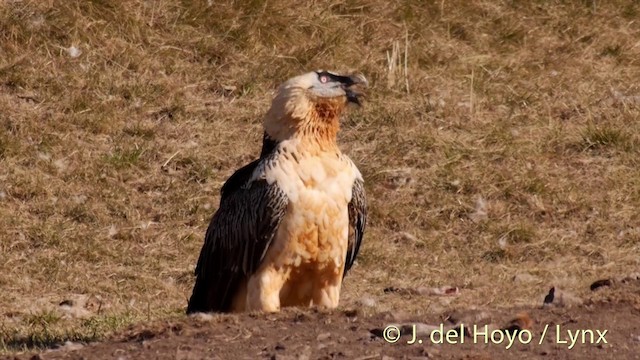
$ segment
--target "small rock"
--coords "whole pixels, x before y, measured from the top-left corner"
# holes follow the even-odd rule
[[[29,23],[29,27],[34,30],[37,30],[42,28],[42,26],[46,24],[45,17],[41,15],[35,16],[36,15],[32,16]]]
[[[557,300],[557,304],[560,306],[564,307],[568,307],[580,305],[583,303],[583,300],[575,295],[569,292],[563,290],[558,293],[558,291],[556,291]]]
[[[508,245],[507,240],[505,236],[501,236],[498,240],[498,245],[501,249],[505,249]]]
[[[272,360],[297,360],[297,358],[293,356],[290,355],[276,354],[271,357]]]
[[[66,299],[59,303],[59,306],[68,306],[70,307],[74,305],[74,301],[70,299]]]
[[[325,341],[331,337],[331,333],[327,333],[322,333],[317,336],[317,341],[321,342],[324,341]]]
[[[312,350],[310,346],[307,345],[303,347],[302,350],[297,350],[301,353],[298,356],[297,360],[309,360],[312,352]]]
[[[386,188],[395,190],[408,185],[413,182],[412,175],[412,169],[406,168],[408,169],[399,169],[389,170],[387,175],[386,180],[383,184]]]
[[[233,85],[222,85],[223,94],[225,95],[229,95],[238,89],[237,88],[237,87]]]
[[[460,294],[459,288],[450,286],[444,286],[440,287],[435,287],[431,288],[427,287],[420,287],[414,290],[419,294],[422,295],[428,295],[451,296],[456,296]]]
[[[358,317],[359,313],[360,312],[356,309],[348,309],[343,312],[346,317],[353,318]]]
[[[624,277],[619,281],[623,283],[624,283],[636,281],[640,280],[640,273],[633,273],[629,275]]]
[[[77,204],[84,204],[87,200],[88,199],[86,195],[82,195],[76,195],[72,196],[72,200]]]
[[[488,218],[488,208],[486,200],[480,196],[476,199],[475,210],[470,216],[470,219],[475,222],[479,222]]]
[[[550,290],[544,300],[543,306],[546,305],[551,305],[561,307],[570,307],[576,305],[581,305],[583,302],[583,300],[571,293],[554,287],[550,289]]]
[[[407,245],[414,246],[419,242],[417,238],[413,235],[407,232],[400,232],[393,238],[393,242],[396,244],[402,244]]]
[[[67,318],[88,318],[92,313],[88,310],[87,310],[86,306],[89,300],[89,295],[71,295],[71,298],[65,299],[59,303],[59,308],[64,314],[63,316]]]
[[[58,171],[62,171],[66,170],[67,166],[67,164],[65,160],[63,159],[58,159],[53,162],[53,164],[56,168]]]
[[[520,331],[524,330],[528,330],[532,329],[533,321],[527,312],[523,312],[518,314],[515,318],[511,320],[503,330],[510,333],[516,334]]]
[[[536,277],[528,273],[524,272],[523,273],[519,273],[514,276],[512,280],[517,283],[529,283],[534,282],[538,279]]]
[[[459,288],[450,286],[434,287],[403,288],[399,288],[391,286],[384,289],[383,291],[386,293],[398,293],[404,295],[421,295],[426,296],[430,295],[447,296],[456,296],[460,294]]]
[[[197,320],[197,321],[204,322],[211,322],[214,318],[212,314],[210,313],[197,312],[197,313],[190,314],[189,317],[190,317]]]
[[[376,306],[376,302],[374,298],[367,296],[365,296],[363,297],[357,301],[358,304],[365,307],[372,307]]]
[[[111,238],[118,234],[118,230],[116,226],[115,225],[111,225],[109,228],[108,233],[108,237]]]
[[[608,287],[612,285],[613,283],[611,279],[600,279],[602,280],[598,280],[591,284],[590,287],[591,291],[593,291],[599,288],[604,287]]]
[[[420,352],[420,354],[427,358],[433,358],[437,357],[440,353],[440,350],[436,347],[430,347],[426,348],[425,346]]]
[[[66,351],[73,351],[82,349],[85,346],[79,343],[75,343],[70,341],[67,341],[63,344],[65,345],[60,346],[58,349]]]
[[[82,53],[82,51],[78,48],[74,46],[72,46],[67,49],[67,51],[68,55],[72,58],[76,58],[80,56]]]
[[[471,310],[463,313],[453,313],[448,315],[448,322],[452,324],[461,324],[459,323],[468,324],[472,324],[483,325],[489,323],[491,320],[491,316],[488,312],[484,311],[475,310]]]
[[[552,287],[549,291],[547,295],[545,297],[543,301],[543,305],[547,304],[551,304],[554,300],[555,296],[555,287]]]
[[[405,291],[404,289],[393,286],[389,286],[389,287],[384,288],[383,292],[386,293],[404,293]]]
[[[295,314],[293,321],[295,323],[299,323],[304,322],[309,320],[309,316],[305,314],[301,313],[297,313],[299,314]]]

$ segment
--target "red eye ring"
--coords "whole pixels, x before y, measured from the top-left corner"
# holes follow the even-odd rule
[[[324,76],[320,76],[320,79],[319,79],[321,83],[326,83],[330,80],[329,79],[328,77],[323,75]]]

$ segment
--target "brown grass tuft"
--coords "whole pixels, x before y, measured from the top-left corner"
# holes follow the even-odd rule
[[[407,299],[382,292],[386,286],[459,285],[462,294],[442,307],[490,304],[502,306],[539,301],[545,289],[512,283],[513,276],[525,269],[540,285],[553,283],[580,294],[594,280],[639,270],[638,238],[640,98],[638,57],[639,5],[636,1],[406,1],[395,3],[373,0],[295,4],[284,0],[219,2],[162,0],[150,2],[52,1],[6,1],[0,4],[0,250],[0,317],[0,348],[10,351],[67,340],[97,340],[133,322],[182,314],[194,280],[191,276],[210,217],[217,207],[220,185],[235,169],[258,155],[262,120],[274,88],[286,78],[316,68],[363,71],[373,84],[366,107],[348,114],[339,140],[365,175],[372,216],[359,263],[346,281],[343,305],[348,306],[364,295],[374,296],[379,310],[402,308],[409,312],[430,311],[441,305],[427,297]],[[65,314],[58,304],[77,294],[95,299],[85,304],[86,318]],[[388,54],[396,51],[393,86],[388,86],[390,75]],[[410,233],[417,241],[392,241],[401,233]]]

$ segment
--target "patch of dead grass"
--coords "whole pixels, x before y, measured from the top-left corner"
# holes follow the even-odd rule
[[[287,1],[237,1],[208,7],[206,1],[159,1],[151,2],[55,1],[9,1],[0,5],[0,229],[0,272],[1,344],[6,352],[60,341],[98,339],[133,322],[182,313],[193,282],[191,275],[208,221],[217,207],[219,186],[237,167],[253,159],[259,151],[261,118],[277,85],[287,77],[316,68],[363,71],[373,83],[366,106],[347,116],[339,140],[366,177],[372,218],[358,264],[345,282],[343,304],[349,306],[365,295],[375,297],[378,310],[399,309],[418,313],[456,306],[508,306],[539,301],[550,283],[582,293],[594,279],[638,271],[639,146],[638,23],[631,21],[640,9],[634,1],[589,2],[407,1],[395,4],[374,0],[326,2],[292,6]],[[445,300],[385,294],[383,288],[424,286],[459,285],[462,295]],[[89,318],[63,317],[58,303],[79,293],[99,298],[99,305],[88,309]],[[407,42],[407,81],[390,86],[387,54],[398,44],[403,53]],[[532,284],[514,284],[513,275],[525,271],[533,276]],[[402,232],[411,233],[416,242],[392,241]],[[72,45],[81,55],[72,58]]]

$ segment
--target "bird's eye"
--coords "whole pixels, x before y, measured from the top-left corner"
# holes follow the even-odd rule
[[[321,83],[327,83],[329,80],[328,76],[324,75],[321,75],[319,79]]]

